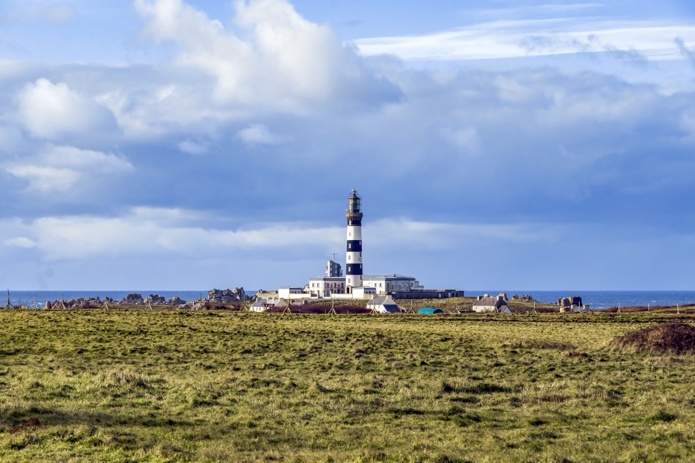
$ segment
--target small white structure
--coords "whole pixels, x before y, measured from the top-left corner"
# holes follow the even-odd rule
[[[284,299],[288,300],[303,299],[309,299],[313,296],[309,293],[304,291],[304,288],[298,287],[282,287],[278,289],[278,297]]]
[[[487,294],[483,296],[479,296],[477,300],[473,304],[472,310],[479,313],[487,312],[506,313],[512,313],[502,295],[496,297],[492,297]]]
[[[249,309],[250,311],[257,312],[265,312],[269,308],[265,305],[267,304],[267,300],[265,299],[257,299],[254,303]]]
[[[400,313],[401,311],[399,307],[391,297],[392,296],[374,296],[367,304],[367,308],[375,311],[381,313]]]
[[[376,295],[376,289],[372,287],[361,286],[352,288],[352,293],[353,299],[366,299],[371,298]]]

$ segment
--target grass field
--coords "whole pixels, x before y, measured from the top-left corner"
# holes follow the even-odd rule
[[[421,461],[425,462],[480,461],[626,461],[686,461],[695,459],[695,357],[620,352],[606,346],[613,338],[636,328],[673,319],[689,321],[693,315],[633,314],[543,314],[539,315],[353,316],[256,314],[215,311],[140,310],[0,310],[0,396],[0,460],[7,461]]]

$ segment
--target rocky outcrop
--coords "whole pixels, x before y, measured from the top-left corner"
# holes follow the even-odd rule
[[[522,295],[520,298],[519,295],[514,294],[512,297],[513,300],[519,300],[527,302],[533,302],[534,300],[532,296],[530,295]]]
[[[143,299],[141,294],[133,293],[127,296],[120,301],[120,304],[141,305],[145,303]]]
[[[166,299],[163,296],[155,294],[150,294],[149,296],[144,299],[144,303],[147,304],[161,305],[166,303]]]
[[[63,308],[63,306],[66,308],[99,308],[103,306],[103,303],[99,297],[94,298],[90,298],[86,299],[82,298],[73,299],[57,301],[57,300],[51,303],[48,301],[44,308]]]
[[[187,302],[179,297],[178,296],[174,296],[166,302],[167,305],[176,306],[185,305]]]
[[[224,304],[237,302],[241,301],[245,301],[248,299],[242,286],[238,288],[221,290],[213,289],[208,292],[208,300],[213,303],[218,304]]]

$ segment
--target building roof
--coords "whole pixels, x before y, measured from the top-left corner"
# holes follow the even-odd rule
[[[508,304],[504,300],[493,297],[482,297],[481,299],[474,302],[473,305],[475,307],[499,307]]]
[[[389,279],[391,280],[398,279],[402,279],[415,280],[415,278],[411,276],[402,275],[396,274],[375,274],[373,275],[363,275],[362,278],[364,280],[384,279],[385,280]]]
[[[390,295],[385,295],[381,296],[373,296],[367,304],[369,306],[381,306],[388,307],[392,306],[397,307],[397,305]]]
[[[375,305],[379,305],[383,304],[386,300],[390,298],[390,296],[373,296],[367,304],[368,306]]]
[[[365,280],[411,280],[416,281],[415,277],[397,274],[377,274],[373,275],[362,275],[362,279]],[[310,277],[309,280],[338,281],[346,281],[346,276],[336,277],[316,276],[314,277]]]

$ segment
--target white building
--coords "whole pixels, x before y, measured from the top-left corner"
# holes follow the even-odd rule
[[[380,313],[400,313],[401,311],[395,301],[389,296],[374,296],[367,304],[367,308],[374,310]]]
[[[316,297],[326,297],[334,293],[341,294],[345,294],[346,281],[345,277],[311,277],[306,289],[311,296]]]
[[[342,277],[342,269],[340,264],[330,259],[327,263],[326,272],[326,276],[329,277]]]
[[[381,295],[393,292],[402,292],[423,290],[423,286],[413,277],[395,274],[387,275],[362,275],[362,286],[352,288],[353,299],[363,299],[373,294]],[[346,294],[346,277],[314,277],[309,279],[309,283],[303,290],[314,297],[330,297],[333,295],[341,295]],[[285,297],[286,291],[279,293],[279,297]],[[300,298],[295,295],[289,297],[295,299]],[[283,291],[284,287],[279,290]]]
[[[278,289],[278,297],[284,299],[288,300],[305,299],[309,299],[312,297],[311,293],[305,292],[303,287],[282,287]]]
[[[257,299],[252,306],[250,306],[249,310],[255,312],[264,312],[268,310],[267,301],[266,299]]]
[[[481,313],[482,312],[511,313],[507,303],[502,295],[496,297],[492,297],[487,294],[483,296],[479,296],[477,300],[474,302],[472,307],[473,311]]]
[[[387,275],[363,275],[363,285],[366,287],[371,287],[375,288],[377,294],[384,294],[397,291],[406,291],[421,290],[425,288],[413,277],[395,274],[391,274]]]

